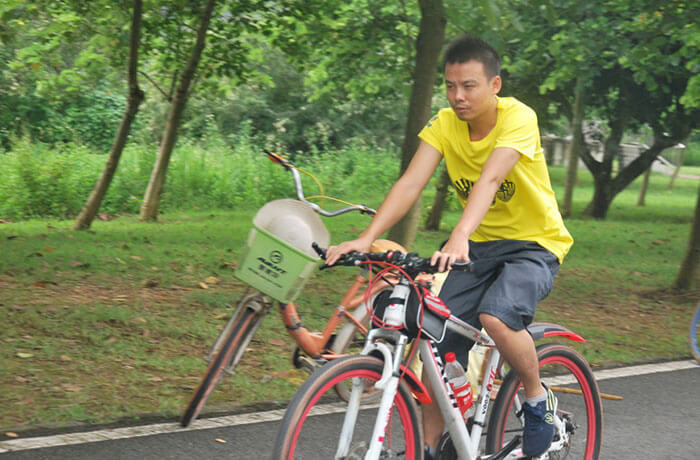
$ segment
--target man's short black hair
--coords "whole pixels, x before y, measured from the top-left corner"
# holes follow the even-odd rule
[[[474,60],[481,62],[484,66],[487,77],[490,79],[497,75],[500,75],[500,59],[498,54],[495,49],[482,39],[468,35],[463,35],[453,40],[449,45],[444,54],[443,70],[449,64],[462,63]]]

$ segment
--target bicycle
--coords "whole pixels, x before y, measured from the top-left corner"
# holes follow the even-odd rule
[[[435,399],[446,423],[446,432],[439,442],[437,459],[486,460],[524,458],[520,445],[523,420],[519,413],[524,397],[520,380],[514,370],[507,371],[495,344],[487,335],[450,314],[448,307],[415,279],[418,274],[436,272],[429,260],[410,253],[387,252],[382,254],[349,253],[334,265],[361,266],[380,263],[399,273],[400,279],[391,292],[391,304],[384,313],[382,326],[369,330],[362,353],[328,362],[307,380],[292,399],[284,416],[275,442],[274,459],[423,459],[423,433],[418,403],[431,402],[426,387],[410,369],[410,361],[416,349],[423,363],[423,370],[435,392]],[[557,394],[558,404],[555,414],[555,435],[551,447],[541,458],[557,459],[570,458],[591,460],[599,458],[602,436],[602,407],[601,396],[592,370],[581,355],[570,347],[556,343],[545,343],[536,346],[543,380]],[[477,401],[466,423],[444,378],[441,358],[431,340],[439,340],[447,328],[490,350]],[[527,327],[535,340],[557,336],[582,343],[583,338],[560,325],[548,323],[534,323]],[[382,394],[377,410],[365,404],[361,397],[368,387],[378,389]],[[339,384],[349,387],[350,397],[347,402],[339,401],[328,392]],[[421,302],[407,302],[409,287],[420,294]],[[453,264],[452,269],[469,270],[474,266],[470,263]],[[331,441],[321,438],[321,428],[331,434]],[[489,408],[493,392],[497,389],[493,407]]]
[[[201,381],[180,418],[180,425],[187,427],[197,418],[213,390],[224,374],[232,375],[254,335],[275,303],[288,332],[297,344],[292,360],[295,366],[306,370],[310,373],[325,362],[343,355],[347,352],[358,334],[366,335],[368,316],[367,300],[358,293],[367,282],[366,275],[356,275],[348,290],[328,320],[322,332],[310,332],[299,318],[295,302],[281,302],[257,290],[244,295],[238,303],[235,310],[205,358],[209,365]],[[298,200],[316,213],[328,217],[334,217],[353,211],[374,216],[376,211],[366,206],[353,204],[333,211],[325,210],[305,197],[298,169],[293,163],[274,153],[266,151],[268,158],[279,164],[292,174]],[[401,248],[400,244],[385,240],[380,240],[374,250],[383,251],[389,248]],[[380,283],[373,288],[377,293],[389,285]],[[340,397],[348,397],[341,386],[338,390]]]
[[[689,343],[691,352],[696,361],[700,362],[700,349],[698,343],[698,333],[700,329],[700,305],[698,305],[690,325],[689,338]]]

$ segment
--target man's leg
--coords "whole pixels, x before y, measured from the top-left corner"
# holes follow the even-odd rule
[[[535,397],[546,392],[540,383],[539,366],[534,342],[526,329],[515,331],[494,316],[482,313],[480,317],[480,321],[490,337],[494,340],[498,349],[504,358],[518,374],[522,380],[527,398]]]
[[[438,405],[436,402],[422,405],[422,409],[425,444],[432,449],[436,448],[444,429],[444,421]],[[428,378],[423,374],[422,380],[425,385],[432,400],[435,400],[433,390]]]
[[[534,342],[525,328],[519,331],[511,329],[496,317],[483,313],[479,316],[482,324],[496,344],[504,358],[518,374],[523,382],[526,400],[521,408],[525,419],[523,434],[523,453],[530,457],[537,457],[543,454],[551,444],[554,432],[553,416],[556,405],[556,399],[550,390],[545,388],[542,384],[539,377],[539,367]]]

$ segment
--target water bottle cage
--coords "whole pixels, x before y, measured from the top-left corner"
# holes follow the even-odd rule
[[[439,343],[444,339],[447,327],[446,322],[450,314],[450,310],[439,298],[435,296],[425,287],[419,285],[421,300],[420,302],[415,289],[411,288],[408,298],[397,296],[391,291],[387,291],[384,295],[380,294],[376,298],[374,304],[374,314],[373,325],[381,327],[399,329],[412,339],[420,335],[433,341]],[[376,320],[382,317],[382,321]]]

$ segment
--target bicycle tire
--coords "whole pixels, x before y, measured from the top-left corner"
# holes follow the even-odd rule
[[[696,310],[693,318],[691,322],[689,334],[689,342],[691,353],[696,361],[700,362],[700,349],[698,343],[698,336],[700,325],[700,304]]]
[[[572,348],[556,343],[546,343],[537,347],[537,351],[542,379],[555,393],[558,399],[558,414],[567,420],[567,430],[573,430],[569,435],[570,442],[568,448],[559,452],[561,458],[574,459],[595,460],[599,458],[601,448],[603,419],[602,410],[602,402],[598,386],[592,371],[583,357]],[[486,447],[487,453],[497,452],[509,441],[512,434],[520,434],[522,430],[521,422],[515,414],[514,400],[517,394],[520,401],[524,401],[521,381],[517,374],[511,370],[504,379],[494,403],[488,424]]]
[[[329,362],[319,369],[305,382],[292,399],[281,422],[275,443],[273,458],[286,460],[299,459],[309,460],[335,458],[337,442],[329,442],[320,433],[329,431],[335,435],[340,433],[347,404],[340,399],[335,392],[335,386],[343,383],[350,384],[354,378],[364,379],[371,383],[381,379],[383,364],[379,358],[368,356],[347,356]],[[420,413],[406,383],[401,381],[394,402],[391,419],[385,438],[386,449],[381,458],[401,458],[407,460],[421,459],[423,446],[423,437]],[[377,410],[372,409],[367,411],[361,410],[354,426],[353,438],[346,459],[362,459],[371,436]],[[361,403],[361,407],[368,407]]]
[[[180,419],[180,425],[187,428],[198,416],[222,375],[226,367],[234,368],[264,316],[259,314],[257,310],[250,307],[243,307],[239,318],[228,331],[228,335],[223,339],[221,347],[215,353],[210,362],[206,372]]]

